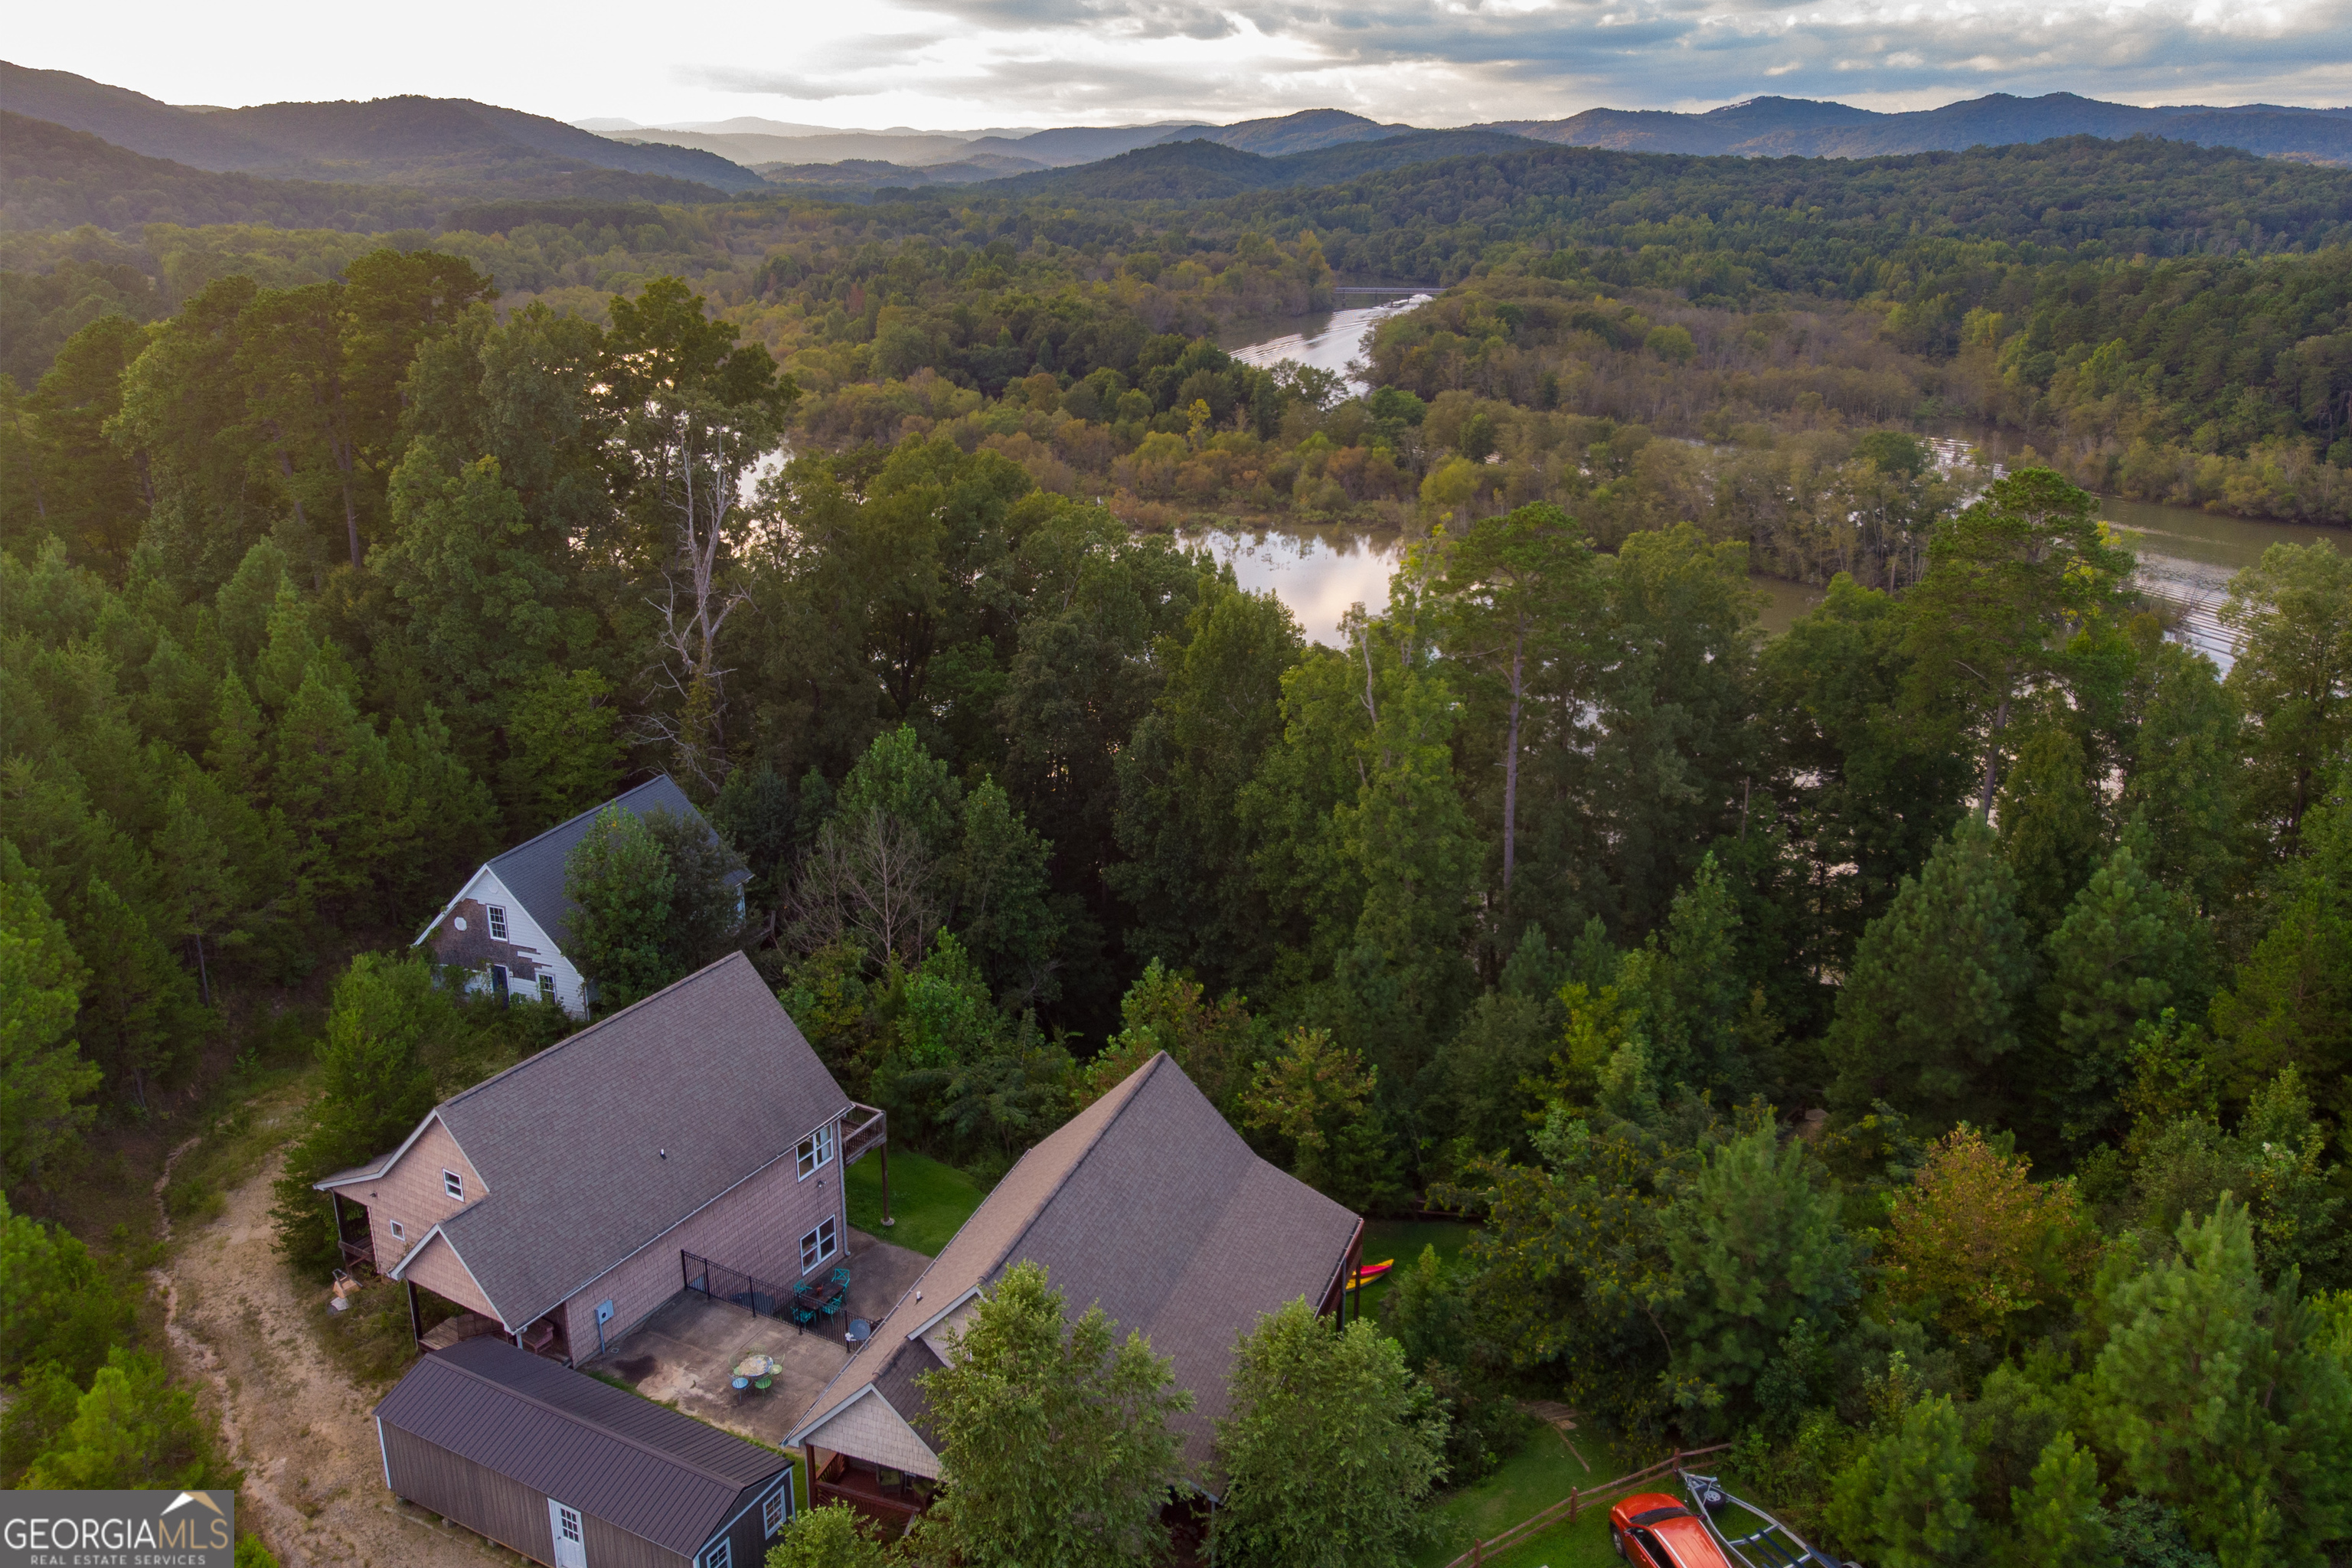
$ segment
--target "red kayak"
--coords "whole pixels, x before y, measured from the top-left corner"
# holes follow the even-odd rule
[[[1350,1281],[1350,1288],[1357,1288],[1378,1280],[1393,1268],[1395,1262],[1392,1258],[1360,1267]]]

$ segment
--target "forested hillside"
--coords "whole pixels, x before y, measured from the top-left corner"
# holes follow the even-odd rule
[[[292,1098],[277,1220],[287,1267],[322,1280],[332,1240],[307,1177],[378,1152],[431,1103],[570,1028],[552,1010],[456,1001],[406,944],[478,860],[659,770],[682,784],[752,876],[739,924],[713,855],[651,828],[568,868],[607,1006],[744,949],[851,1094],[888,1109],[893,1141],[989,1179],[1152,1052],[1166,1049],[1265,1156],[1363,1213],[1444,1209],[1477,1223],[1458,1260],[1407,1258],[1383,1324],[1444,1420],[1449,1485],[1473,1482],[1511,1449],[1515,1398],[1559,1399],[1643,1451],[1720,1440],[1775,1510],[1864,1563],[2330,1563],[2352,1547],[2352,556],[2328,543],[2275,546],[2227,587],[2228,673],[2177,639],[2078,481],[2272,514],[2344,519],[2352,425],[2346,174],[2177,146],[2084,142],[1832,165],[1536,149],[1210,200],[549,201],[483,195],[398,233],[236,224],[47,228],[7,239],[0,445],[0,1137],[12,1335],[0,1467],[37,1484],[188,1484],[229,1473],[141,1315],[131,1152],[218,1137],[261,1083]],[[1407,540],[1384,609],[1349,615],[1329,647],[1171,531],[1196,518],[1385,523]],[[1337,278],[1383,272],[1443,287],[1374,335],[1364,396],[1326,373],[1236,361],[1217,337],[1331,304]],[[1822,582],[1821,607],[1765,640],[1752,570]],[[1927,444],[1957,429],[2005,470]]]

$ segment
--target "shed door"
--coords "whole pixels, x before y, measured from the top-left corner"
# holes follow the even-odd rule
[[[587,1568],[583,1519],[579,1510],[551,1499],[549,1502],[551,1531],[553,1539],[555,1568]]]

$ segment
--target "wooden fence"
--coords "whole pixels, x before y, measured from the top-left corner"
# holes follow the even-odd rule
[[[1481,1568],[1489,1556],[1517,1546],[1556,1523],[1575,1521],[1584,1507],[1610,1498],[1680,1469],[1686,1461],[1726,1450],[1727,1443],[1695,1450],[1676,1450],[1669,1458],[1596,1487],[1571,1489],[1567,1498],[1487,1541],[1474,1540],[1471,1550],[1447,1564],[1447,1568]]]

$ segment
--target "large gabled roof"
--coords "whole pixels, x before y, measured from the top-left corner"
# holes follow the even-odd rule
[[[784,1457],[494,1338],[470,1339],[418,1361],[375,1409],[378,1419],[680,1555],[691,1557],[789,1462]]]
[[[748,959],[738,952],[441,1103],[434,1111],[481,1178],[486,1193],[427,1233],[392,1272],[396,1279],[436,1235],[451,1246],[509,1330],[522,1328],[757,1172],[792,1152],[800,1139],[846,1111],[850,1102]],[[390,1159],[356,1169],[362,1175],[381,1171]]]
[[[665,773],[547,830],[487,862],[483,869],[489,870],[560,949],[570,945],[569,918],[573,907],[565,891],[565,862],[571,851],[582,839],[600,812],[616,806],[641,816],[657,809],[701,824],[707,833],[710,829],[681,788]],[[740,868],[729,876],[730,886],[749,879],[749,873]]]
[[[1265,1314],[1299,1297],[1319,1305],[1338,1279],[1360,1221],[1354,1214],[1260,1159],[1164,1052],[1029,1152],[1007,1174],[846,1366],[800,1416],[788,1441],[796,1443],[872,1386],[929,1441],[928,1404],[913,1378],[941,1364],[923,1335],[1021,1260],[1042,1263],[1074,1316],[1097,1302],[1122,1329],[1140,1331],[1196,1400],[1192,1411],[1175,1419],[1192,1464],[1206,1471],[1215,1420],[1228,1410],[1226,1380],[1236,1339]]]

